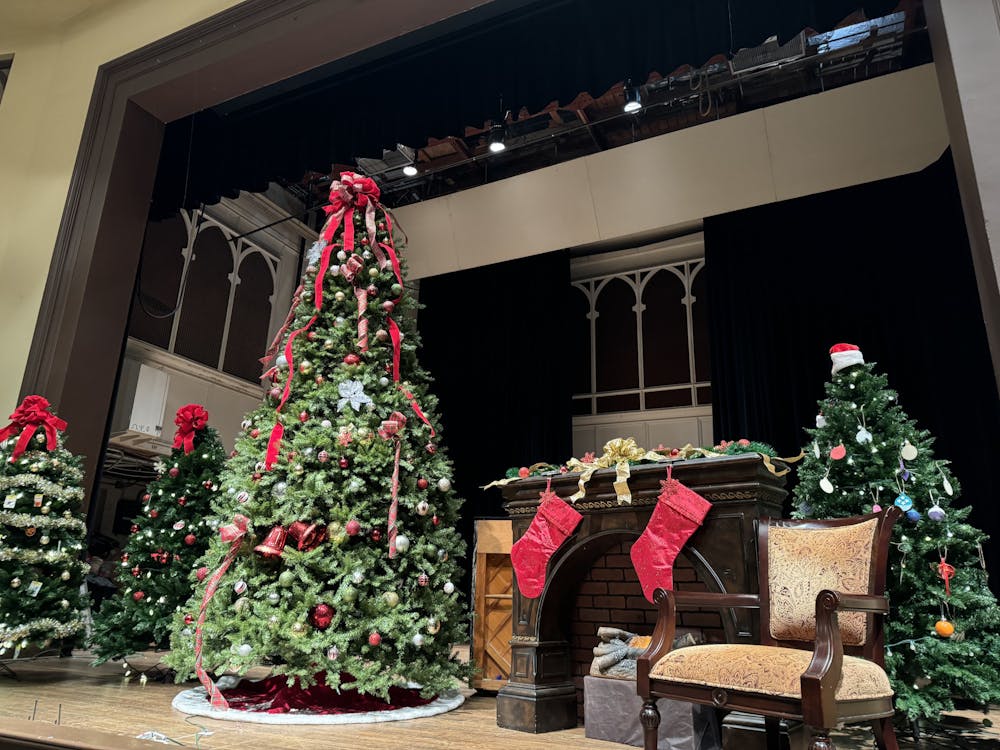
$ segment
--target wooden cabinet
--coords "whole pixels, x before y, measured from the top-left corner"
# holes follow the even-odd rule
[[[513,574],[510,558],[512,539],[512,522],[506,519],[496,520],[476,520],[475,525],[475,544],[473,582],[474,617],[473,626],[472,658],[477,670],[472,682],[473,687],[488,690],[499,690],[510,677],[510,665],[513,606]]]

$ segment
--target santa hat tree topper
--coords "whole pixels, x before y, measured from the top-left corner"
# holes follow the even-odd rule
[[[861,351],[858,346],[846,343],[838,343],[831,347],[830,351],[830,355],[832,363],[832,374],[836,374],[845,369],[855,365],[864,364],[864,359]]]

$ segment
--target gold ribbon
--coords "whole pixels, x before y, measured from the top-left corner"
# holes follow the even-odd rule
[[[646,461],[661,462],[669,459],[661,454],[639,448],[634,438],[615,438],[604,445],[604,454],[590,462],[585,462],[572,457],[566,464],[571,471],[580,471],[581,475],[578,484],[579,490],[569,498],[573,502],[584,497],[586,492],[586,486],[595,471],[613,466],[616,470],[616,478],[613,485],[619,503],[631,503],[632,497],[628,482],[630,475],[630,462]]]

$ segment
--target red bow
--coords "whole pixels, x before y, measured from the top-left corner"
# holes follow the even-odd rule
[[[0,431],[0,441],[6,440],[20,431],[20,435],[14,449],[11,460],[17,459],[26,450],[30,440],[39,427],[44,429],[47,440],[47,449],[51,451],[57,447],[57,431],[64,431],[68,423],[48,412],[50,404],[43,396],[31,395],[26,397],[18,408],[10,415],[11,423]]]
[[[175,449],[183,446],[186,455],[194,449],[194,437],[196,432],[204,429],[208,421],[208,412],[204,407],[198,404],[189,404],[180,408],[176,414],[174,422],[177,427],[172,447]]]
[[[940,577],[944,580],[946,592],[946,596],[950,598],[950,580],[955,574],[956,570],[952,565],[946,562],[946,558],[942,557],[940,562],[937,566],[937,570]]]

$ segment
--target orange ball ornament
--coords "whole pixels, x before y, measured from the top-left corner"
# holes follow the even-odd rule
[[[946,619],[941,619],[936,622],[935,627],[935,632],[940,636],[944,638],[951,637],[955,631],[954,625]]]

